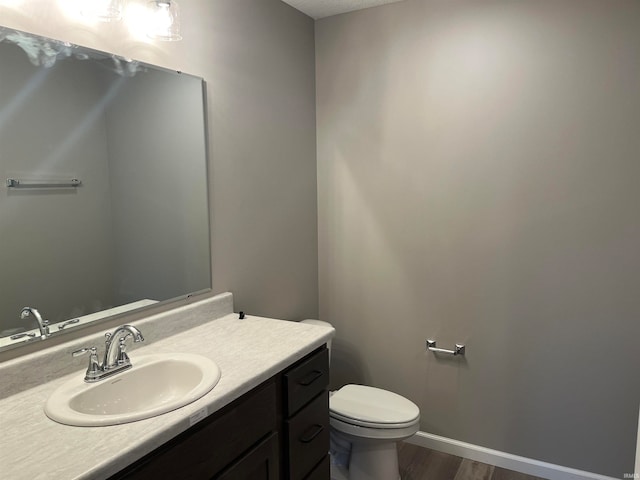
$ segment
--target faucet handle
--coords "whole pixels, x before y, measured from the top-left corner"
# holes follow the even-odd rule
[[[96,347],[84,347],[71,353],[72,357],[77,357],[89,352],[92,354],[95,353],[97,354],[97,350]]]
[[[89,382],[94,381],[99,377],[101,371],[101,367],[98,360],[97,355],[97,348],[95,346],[87,348],[87,347],[71,352],[73,357],[77,357],[83,355],[88,352],[89,354],[89,364],[86,371],[85,377],[85,381]]]
[[[126,352],[126,346],[125,342],[126,338],[131,335],[125,335],[127,336],[120,337],[119,340],[119,345],[117,361],[117,365],[124,365],[130,363],[130,360]]]

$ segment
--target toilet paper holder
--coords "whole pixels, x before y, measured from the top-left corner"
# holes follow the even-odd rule
[[[465,345],[461,344],[455,344],[455,350],[450,350],[436,347],[436,341],[431,339],[426,340],[426,345],[428,350],[436,353],[440,353],[452,355],[456,356],[465,354]]]

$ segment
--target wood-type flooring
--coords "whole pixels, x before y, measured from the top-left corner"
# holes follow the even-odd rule
[[[402,480],[544,480],[539,477],[532,476],[463,458],[428,449],[401,441],[398,446],[398,456],[400,472]]]

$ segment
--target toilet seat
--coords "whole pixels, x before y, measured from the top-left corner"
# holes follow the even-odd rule
[[[399,428],[371,428],[352,424],[330,416],[330,425],[332,430],[341,435],[346,436],[347,441],[353,442],[355,437],[363,441],[371,441],[380,442],[378,441],[395,442],[408,438],[414,435],[419,429],[419,420],[408,426]]]
[[[344,386],[330,397],[329,406],[331,418],[340,421],[334,423],[342,423],[372,429],[403,429],[415,426],[419,420],[419,408],[411,401],[395,393],[369,386],[349,384]]]

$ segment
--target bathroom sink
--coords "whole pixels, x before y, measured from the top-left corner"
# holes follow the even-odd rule
[[[132,422],[156,416],[184,406],[204,396],[218,383],[221,373],[216,363],[209,359],[200,355],[179,353],[175,354],[142,355],[131,358],[133,365],[130,369],[95,383],[85,383],[81,373],[56,389],[48,399],[45,406],[45,414],[54,421],[68,425],[79,426],[105,426]]]

